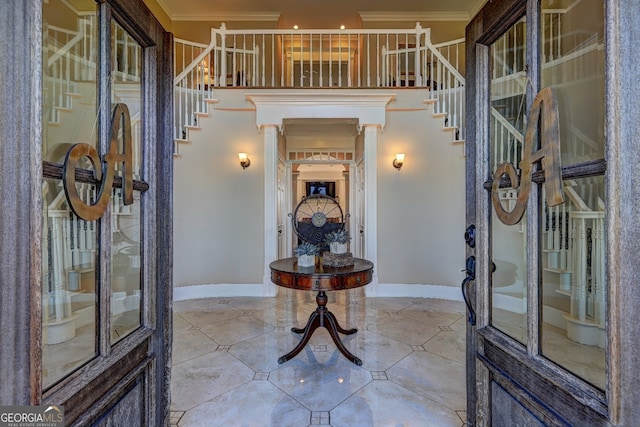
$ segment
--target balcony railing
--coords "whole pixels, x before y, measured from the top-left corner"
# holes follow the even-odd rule
[[[425,99],[435,99],[435,113],[445,113],[446,126],[457,127],[456,139],[463,139],[462,124],[464,120],[464,79],[460,71],[464,66],[464,38],[437,45],[431,44],[430,29],[424,29],[418,24],[414,29],[382,30],[228,30],[223,23],[220,28],[211,30],[210,44],[199,44],[180,39],[175,40],[175,76],[176,139],[184,139],[184,128],[195,125],[198,113],[206,111],[207,100],[214,99],[213,92],[219,88],[251,87],[258,88],[425,88]]]

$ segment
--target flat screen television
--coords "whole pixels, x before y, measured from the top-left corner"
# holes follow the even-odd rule
[[[335,182],[325,181],[318,181],[314,182],[306,181],[306,195],[309,196],[314,194],[318,194],[327,195],[334,198],[336,197],[335,186]]]

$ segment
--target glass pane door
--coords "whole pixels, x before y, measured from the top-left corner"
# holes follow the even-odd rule
[[[133,191],[133,204],[126,204],[122,188],[115,188],[112,195],[111,252],[111,317],[110,334],[112,342],[116,342],[132,332],[141,325],[141,279],[141,192]],[[126,117],[114,117],[114,121],[124,120],[129,122],[129,126],[124,126],[130,132],[117,132],[116,136],[117,140],[118,152],[131,154],[131,163],[123,167],[122,163],[116,164],[116,175],[125,179],[124,167],[129,167],[133,180],[141,180],[142,162],[142,129],[141,125],[142,107],[142,47],[117,22],[111,21],[111,103],[126,108]]]
[[[58,178],[44,178],[42,183],[43,205],[42,322],[43,328],[42,357],[42,384],[46,389],[93,358],[97,352],[96,322],[97,316],[97,249],[99,222],[83,220],[72,212],[67,202],[60,175]],[[97,149],[96,125],[98,113],[96,101],[97,88],[96,73],[98,29],[95,0],[76,1],[76,7],[84,12],[80,15],[73,15],[70,9],[58,3],[43,2],[43,142],[42,150],[44,163],[54,166],[63,164],[66,154],[73,144],[83,142]],[[76,188],[83,203],[89,204],[95,202],[96,188],[91,183],[79,183]],[[86,159],[79,164],[79,168],[90,169],[89,163]]]
[[[608,294],[605,271],[606,246],[604,242],[605,216],[605,186],[604,175],[564,180],[565,204],[549,208],[543,201],[541,214],[543,223],[540,231],[542,268],[541,305],[542,320],[540,345],[542,354],[564,368],[604,390],[606,385],[605,365],[606,317],[606,295]],[[542,1],[541,32],[542,87],[552,87],[556,96],[559,116],[562,166],[570,166],[603,160],[605,147],[604,138],[604,72],[604,4],[602,0],[583,1],[570,8],[558,9],[553,1]]]
[[[517,22],[490,46],[491,75],[490,98],[490,151],[491,171],[494,175],[499,165],[506,163],[511,164],[518,170],[522,154],[524,138],[527,78],[526,69],[526,24],[524,19]],[[524,220],[515,225],[506,225],[499,220],[494,213],[491,222],[492,239],[491,244],[491,257],[496,269],[492,276],[491,289],[492,313],[491,324],[523,344],[527,342],[526,312],[527,306],[527,280],[526,225]],[[511,211],[517,197],[517,190],[512,187],[505,187],[499,189],[499,197],[505,211]]]

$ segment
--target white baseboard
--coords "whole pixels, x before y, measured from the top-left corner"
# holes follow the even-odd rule
[[[204,285],[195,285],[174,287],[173,296],[173,301],[218,297],[238,297],[242,296],[257,297],[265,297],[265,292],[263,284],[206,284]]]
[[[441,299],[463,301],[460,287],[456,286],[452,286],[425,284],[378,284],[378,297],[411,297],[424,298]]]
[[[242,296],[257,297],[265,297],[265,290],[263,284],[210,284],[208,285],[197,285],[174,287],[173,301],[178,301],[194,299],[218,297],[238,297]],[[379,284],[377,286],[377,297],[408,297],[442,299],[462,301],[462,295],[459,287],[454,286],[419,284]]]

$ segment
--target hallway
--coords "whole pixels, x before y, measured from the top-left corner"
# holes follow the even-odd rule
[[[329,293],[328,309],[333,312],[343,327],[359,327],[359,332],[343,339],[347,348],[363,360],[363,366],[357,366],[341,356],[324,327],[317,330],[304,350],[292,360],[279,366],[277,359],[295,346],[300,337],[289,330],[293,326],[303,327],[316,306],[314,293],[280,289],[277,298],[234,297],[179,301],[174,303],[174,335],[171,384],[171,426],[275,426],[279,427],[324,426],[343,427],[404,426],[463,426],[466,415],[465,370],[465,325],[464,304],[460,302],[419,298],[365,298],[362,289]]]

